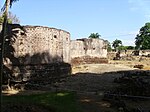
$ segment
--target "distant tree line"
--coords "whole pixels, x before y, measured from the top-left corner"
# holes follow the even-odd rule
[[[116,49],[119,50],[128,50],[129,49],[134,50],[132,49],[139,50],[146,50],[150,49],[150,23],[148,22],[149,23],[145,23],[145,25],[141,28],[139,32],[135,38],[135,47],[133,46],[124,46],[122,45],[122,41],[121,40],[117,40],[117,39],[114,41],[113,41],[112,45],[116,51]]]
[[[112,43],[112,47],[111,44],[108,40],[105,40],[105,41],[107,45],[107,50],[110,51],[115,50],[113,51],[122,50],[132,50],[136,48],[133,46],[123,46],[122,41],[118,39],[114,40]],[[87,38],[91,38],[98,39],[102,36],[98,33],[91,33],[89,37]]]
[[[107,50],[110,51],[115,50],[113,51],[122,50],[146,50],[150,49],[150,22],[146,23],[145,24],[140,30],[138,34],[136,35],[135,40],[135,47],[133,46],[125,46],[123,45],[121,40],[117,39],[115,40],[111,43],[108,41],[106,41],[107,45]],[[90,33],[92,34],[88,37],[91,38],[98,38],[102,36],[97,33]],[[112,47],[111,45],[112,43]]]

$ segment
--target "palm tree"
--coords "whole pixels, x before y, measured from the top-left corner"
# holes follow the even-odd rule
[[[90,38],[100,38],[98,37],[102,36],[97,33],[91,33],[89,37]]]
[[[14,2],[19,1],[17,0],[6,0],[4,5],[2,9],[2,10],[4,13],[4,20],[2,30],[1,43],[0,41],[1,45],[1,51],[0,60],[1,64],[0,73],[1,77],[0,75],[0,83],[2,87],[2,82],[3,68],[3,62],[4,48],[5,38],[7,34],[6,33],[7,25],[8,21],[7,23],[8,19],[8,15],[9,7],[11,7]]]
[[[117,39],[114,41],[113,41],[112,45],[115,49],[115,51],[116,51],[118,47],[122,45],[122,41]]]

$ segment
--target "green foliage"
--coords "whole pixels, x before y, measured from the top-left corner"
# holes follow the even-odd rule
[[[118,47],[118,50],[134,50],[135,47],[133,46],[124,46],[122,45]]]
[[[0,42],[1,46],[1,50],[0,61],[1,62],[0,69],[0,83],[2,86],[2,81],[3,71],[3,67],[4,63],[3,65],[4,52],[5,46],[4,47],[5,43],[5,37],[7,37],[7,32],[6,32],[8,20],[7,17],[8,17],[9,5],[11,7],[13,2],[16,2],[18,0],[12,0],[8,1],[10,0],[5,0],[5,3],[2,9],[0,9],[4,12],[3,17],[4,15],[4,20],[1,18],[1,21],[4,21],[3,24],[2,31],[1,36],[2,34],[1,39],[1,44]],[[2,87],[0,90],[2,91]]]
[[[141,50],[146,49],[150,49],[150,23],[146,23],[145,26],[144,26],[140,29],[139,33],[136,37],[135,39],[136,39],[135,43],[136,47],[136,49],[143,49]]]
[[[8,21],[7,19],[8,23],[13,24],[11,23],[16,24],[20,23],[20,22],[17,16],[13,14],[10,12],[8,14]],[[0,19],[0,23],[1,25],[4,21],[4,14],[1,14]]]
[[[4,20],[2,16],[0,16],[0,24],[2,24]]]
[[[107,49],[108,52],[112,51],[111,45],[109,43]]]
[[[91,33],[89,37],[90,38],[100,38],[98,37],[102,36],[97,33]]]
[[[109,41],[107,40],[105,40],[106,46],[108,52],[112,51],[111,45]]]
[[[118,50],[127,50],[127,47],[122,45],[118,47]]]
[[[0,23],[1,25],[4,21],[4,16],[0,16]],[[12,23],[12,21],[9,17],[7,21],[9,22],[7,23]]]
[[[112,46],[113,46],[116,51],[120,45],[121,47],[122,45],[122,41],[117,39],[114,41],[113,40]]]
[[[12,104],[10,105],[15,104],[20,104],[24,105],[28,104],[33,105],[37,105],[42,107],[46,107],[44,108],[47,109],[51,112],[51,109],[54,109],[54,112],[76,112],[80,111],[77,109],[79,109],[79,105],[77,105],[76,96],[77,95],[73,92],[69,92],[65,91],[67,92],[51,93],[50,92],[38,94],[24,95],[5,96],[4,95],[2,99],[3,104],[2,102],[3,105]]]
[[[126,46],[126,49],[129,50],[134,50],[136,48],[133,46]]]

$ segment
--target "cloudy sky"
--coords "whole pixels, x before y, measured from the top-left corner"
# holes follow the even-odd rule
[[[10,11],[14,14],[16,14],[19,18],[21,22],[22,25],[38,25],[59,28],[57,29],[62,29],[70,32],[71,34],[71,39],[75,39],[80,38],[87,37],[92,33],[97,33],[97,32],[102,36],[101,38],[105,39],[111,42],[116,39],[118,39],[122,40],[124,45],[134,45],[135,37],[139,30],[146,22],[150,22],[150,10],[149,3],[150,5],[150,0],[31,0],[20,0],[14,4]],[[2,7],[4,0],[0,0],[0,7]]]

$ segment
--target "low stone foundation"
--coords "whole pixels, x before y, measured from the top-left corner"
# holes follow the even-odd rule
[[[83,57],[76,57],[72,59],[71,58],[71,63],[72,65],[81,64],[95,64],[108,63],[108,59],[106,58],[101,58],[95,57],[85,56]]]
[[[13,68],[15,69],[12,70],[13,72],[12,76],[9,78],[7,77],[9,76],[7,76],[3,78],[9,79],[9,84],[9,85],[14,87],[16,85],[21,84],[25,85],[24,84],[36,85],[34,84],[40,85],[44,85],[52,83],[64,77],[66,77],[71,74],[71,65],[67,63],[54,63],[50,64],[46,64],[32,65],[13,65]]]

